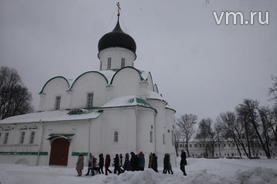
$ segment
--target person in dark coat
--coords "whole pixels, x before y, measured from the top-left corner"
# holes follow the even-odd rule
[[[99,170],[100,174],[104,174],[103,170],[104,164],[104,158],[102,152],[99,156]]]
[[[153,154],[151,153],[150,152],[149,157],[148,168],[152,168],[152,166]]]
[[[120,167],[123,167],[123,155],[121,154],[120,153],[119,158],[120,162],[118,163],[120,163]]]
[[[105,160],[105,175],[108,175],[108,171],[110,173],[112,173],[109,169],[111,158],[110,160],[110,156],[111,155],[107,154]]]
[[[154,154],[156,153],[152,153],[152,165],[151,163],[152,167],[151,168],[156,172],[158,172],[158,164],[157,159],[158,159],[156,155]]]
[[[90,152],[88,162],[88,169],[86,175],[87,177],[91,172],[92,177],[94,175],[93,166],[93,156]]]
[[[130,161],[131,171],[136,171],[137,169],[138,162],[137,155],[133,152],[131,152],[131,157]]]
[[[76,164],[76,168],[78,175],[78,176],[82,176],[82,171],[84,167],[84,158],[82,154],[81,153],[78,157],[77,163]]]
[[[145,158],[143,152],[140,152],[138,155],[138,170],[143,171],[144,171],[145,163]]]
[[[100,174],[99,167],[97,165],[97,158],[95,157],[93,157],[93,171],[95,171],[99,174]]]
[[[185,175],[187,175],[185,169],[186,164],[187,166],[186,153],[183,151],[182,150],[181,157],[180,168],[183,173],[183,175],[187,176]]]
[[[125,159],[123,167],[124,171],[130,171],[131,169],[129,158],[129,154],[127,152],[125,155]]]
[[[169,174],[173,174],[173,173],[170,161],[170,155],[166,153],[164,157],[164,167],[163,172],[165,175],[168,171]]]
[[[116,154],[114,160],[114,173],[119,175],[121,172],[120,164],[120,160],[118,154]]]

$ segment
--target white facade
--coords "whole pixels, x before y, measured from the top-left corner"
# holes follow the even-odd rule
[[[152,152],[156,153],[158,157],[160,166],[162,166],[162,160],[165,153],[170,153],[172,163],[174,166],[175,155],[173,137],[175,118],[175,110],[169,107],[167,102],[162,98],[158,91],[157,85],[153,82],[151,73],[139,70],[133,67],[136,56],[134,52],[125,48],[117,47],[112,47],[99,51],[98,55],[100,62],[100,70],[86,72],[77,77],[74,81],[70,81],[62,76],[54,77],[47,81],[40,92],[40,103],[39,112],[11,117],[0,121],[0,163],[23,163],[33,165],[66,165],[70,167],[74,167],[79,153],[86,155],[90,153],[97,155],[101,153],[106,154],[111,154],[112,158],[117,153],[144,152],[146,160],[146,166],[148,161],[148,155]],[[65,161],[61,161],[57,157],[57,153],[64,154]],[[64,146],[64,150],[58,150],[58,146]],[[68,141],[63,143],[64,140]]]

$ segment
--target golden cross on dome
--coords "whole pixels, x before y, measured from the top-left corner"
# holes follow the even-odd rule
[[[120,2],[117,2],[116,4],[118,9],[118,13],[117,15],[119,18],[120,14],[120,10],[121,10],[120,6]]]

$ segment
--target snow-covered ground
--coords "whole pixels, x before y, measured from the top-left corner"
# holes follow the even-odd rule
[[[188,159],[188,166],[186,167],[188,176],[182,176],[182,175],[178,168],[174,168],[174,175],[169,175],[161,174],[161,168],[159,168],[160,173],[156,173],[151,170],[147,169],[145,171],[129,172],[125,172],[119,176],[112,174],[107,176],[103,175],[77,177],[76,172],[74,168],[39,166],[30,166],[6,164],[0,164],[0,184],[77,184],[147,184],[207,184],[262,184],[266,183],[271,184],[277,184],[277,160],[242,160],[220,159]]]

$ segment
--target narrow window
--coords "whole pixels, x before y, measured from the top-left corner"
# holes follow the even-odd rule
[[[163,144],[165,144],[165,134],[163,134]]]
[[[8,142],[9,133],[7,133],[9,132],[5,133],[3,144],[7,144]]]
[[[29,143],[32,144],[34,143],[35,133],[36,132],[32,131],[30,136],[30,140]]]
[[[153,141],[153,131],[150,131],[150,143],[154,142]]]
[[[59,110],[60,109],[61,97],[62,96],[56,96],[55,106],[55,110]]]
[[[107,68],[108,70],[111,69],[111,57],[108,57]]]
[[[118,131],[114,131],[114,142],[117,143],[118,141]]]
[[[125,67],[126,63],[125,65],[125,58],[121,58],[121,68]]]
[[[93,106],[93,98],[94,94],[92,93],[88,93],[87,96],[87,108],[92,108]]]
[[[24,143],[25,133],[26,132],[21,132],[20,141],[19,143],[22,144]]]

